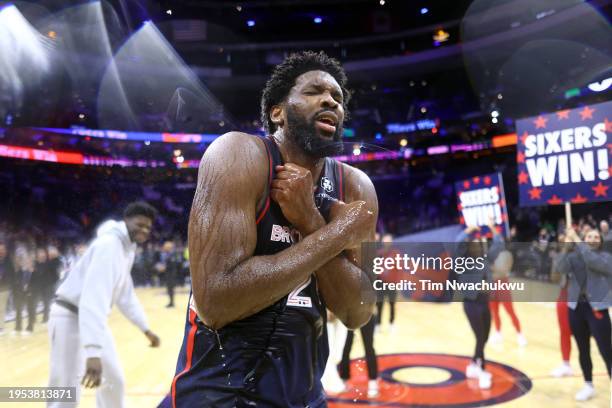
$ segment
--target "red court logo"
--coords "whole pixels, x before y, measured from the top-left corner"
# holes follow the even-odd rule
[[[487,390],[479,389],[478,380],[465,378],[465,368],[471,361],[470,357],[444,354],[414,353],[382,355],[378,357],[380,395],[375,398],[367,398],[367,372],[364,360],[352,360],[351,365],[352,380],[348,391],[328,399],[330,408],[383,407],[403,408],[430,407],[461,408],[489,406],[509,401],[525,395],[532,387],[531,380],[523,373],[509,366],[487,360],[486,368],[493,376],[492,387]],[[403,380],[400,374],[413,368],[424,368],[442,372],[432,383],[411,383]]]

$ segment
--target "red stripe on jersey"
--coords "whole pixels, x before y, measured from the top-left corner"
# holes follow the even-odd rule
[[[268,189],[268,194],[265,205],[262,211],[259,215],[256,220],[256,226],[261,221],[267,212],[269,208],[270,204],[270,194],[269,196],[270,191],[273,173],[273,169],[272,167],[273,165],[272,156],[269,150],[268,144],[264,141],[264,143],[268,157],[269,161],[269,166]]]
[[[340,201],[345,201],[344,195],[343,182],[343,175],[344,171],[343,164],[339,162],[337,162],[337,164],[339,167],[339,187]]]
[[[263,210],[260,215],[257,219],[256,222],[256,226],[261,221],[267,212],[269,208],[270,204],[270,200],[269,195],[266,201],[266,204]]]
[[[196,315],[195,311],[190,308],[189,311],[189,318],[190,328],[187,341],[187,350],[186,363],[185,367],[182,372],[176,375],[173,380],[172,385],[171,391],[172,395],[172,407],[176,408],[176,384],[178,379],[190,370],[192,362],[193,351],[194,347],[195,339],[195,335],[197,328],[195,321]]]

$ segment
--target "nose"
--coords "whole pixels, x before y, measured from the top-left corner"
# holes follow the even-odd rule
[[[339,106],[338,102],[334,99],[329,91],[327,91],[322,94],[321,101],[321,106],[323,107],[335,109]]]

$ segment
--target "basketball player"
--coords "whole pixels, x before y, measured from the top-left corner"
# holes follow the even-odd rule
[[[79,382],[84,371],[81,383],[88,388],[99,387],[96,394],[96,407],[124,408],[124,378],[107,321],[113,304],[117,304],[123,314],[145,334],[152,347],[159,347],[160,340],[149,328],[142,308],[135,294],[130,273],[134,258],[137,244],[142,244],[148,240],[157,211],[147,203],[137,202],[126,206],[123,221],[107,221],[98,228],[97,236],[74,266],[56,292],[56,298],[51,310],[48,329],[51,343],[49,387],[76,387],[77,401],[80,395]],[[50,402],[49,407],[75,407],[74,403]]]
[[[370,320],[375,299],[370,281],[359,267],[361,242],[374,239],[378,205],[374,188],[368,177],[361,171],[327,157],[340,152],[344,118],[349,96],[345,86],[346,76],[338,62],[322,53],[305,52],[291,55],[275,68],[264,89],[261,103],[262,119],[269,136],[264,139],[233,131],[220,137],[206,151],[200,164],[198,184],[190,216],[189,238],[192,284],[192,298],[188,309],[184,340],[171,389],[172,406],[177,407],[323,407],[327,404],[320,380],[327,361],[326,307],[350,329],[356,329]]]

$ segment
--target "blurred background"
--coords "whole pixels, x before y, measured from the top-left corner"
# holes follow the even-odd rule
[[[0,3],[0,173],[2,229],[19,229],[46,237],[78,239],[86,237],[99,221],[135,197],[145,197],[164,211],[158,235],[184,237],[188,211],[195,185],[198,162],[207,145],[216,137],[232,129],[262,135],[258,98],[271,68],[291,52],[305,49],[322,50],[340,60],[346,69],[353,98],[344,137],[346,155],[342,158],[368,173],[376,185],[381,205],[381,231],[402,234],[450,224],[457,220],[454,181],[497,170],[504,174],[511,222],[526,239],[537,234],[540,222],[554,222],[563,214],[558,207],[519,209],[517,204],[515,119],[609,100],[611,75],[609,1],[546,0],[537,2],[488,0],[445,2],[425,1],[289,1],[69,1],[49,1]],[[605,215],[586,205],[583,212],[601,218]]]
[[[184,264],[175,278],[182,284],[188,282],[188,254],[184,251],[188,216],[195,188],[199,161],[210,142],[231,129],[264,136],[259,109],[262,89],[273,67],[295,50],[322,50],[341,61],[347,73],[352,97],[344,135],[345,154],[337,158],[365,171],[375,184],[380,204],[379,232],[401,236],[459,223],[454,185],[458,181],[489,173],[502,173],[513,239],[534,243],[534,258],[555,250],[554,244],[564,227],[562,206],[518,207],[516,120],[611,100],[612,92],[612,38],[609,20],[612,2],[605,0],[467,0],[444,1],[422,0],[258,0],[236,1],[188,0],[161,1],[139,0],[43,0],[0,2],[0,237],[10,254],[29,254],[34,266],[37,249],[44,249],[47,259],[62,259],[44,286],[53,287],[104,218],[119,216],[126,203],[143,198],[161,210],[152,242],[140,251],[133,273],[137,285],[163,285],[160,262],[164,241],[173,241],[173,250],[183,254]],[[612,216],[607,202],[574,206],[575,225],[581,230],[603,226]],[[545,261],[529,278],[550,281],[552,263]]]

